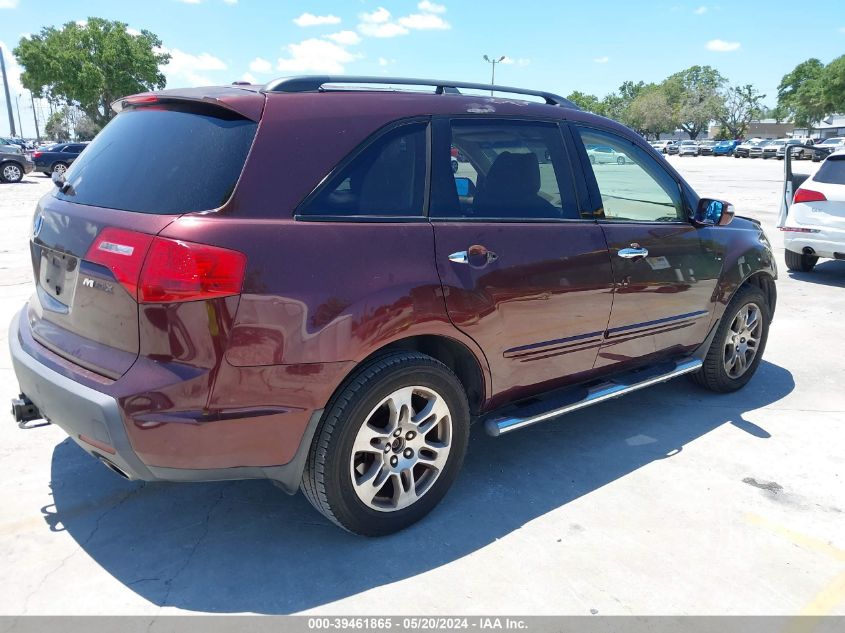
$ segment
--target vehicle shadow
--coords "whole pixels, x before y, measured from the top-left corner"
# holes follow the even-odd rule
[[[770,437],[767,431],[743,419],[743,413],[775,403],[795,389],[790,371],[763,361],[754,380],[741,392],[719,396],[680,380],[609,402],[497,439],[488,437],[476,425],[463,471],[450,494],[428,518],[400,534],[378,539],[359,538],[340,530],[314,511],[301,494],[290,498],[267,481],[190,484],[143,484],[120,480],[67,439],[53,453],[51,483],[54,505],[41,509],[51,530],[66,530],[92,559],[119,581],[153,604],[200,612],[283,614],[312,608],[440,567],[486,546],[535,519],[652,462],[676,456],[686,444],[729,422],[759,438]],[[560,539],[568,539],[568,526],[561,526]],[[426,553],[408,557],[407,551]]]
[[[814,268],[812,272],[806,273],[802,272],[788,271],[789,277],[802,282],[806,282],[841,288],[845,288],[845,262],[836,260],[825,260],[818,263]]]

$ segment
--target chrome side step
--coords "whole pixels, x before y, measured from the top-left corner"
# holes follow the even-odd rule
[[[628,382],[618,379],[612,379],[597,385],[589,389],[584,397],[574,402],[553,408],[543,412],[524,416],[514,415],[488,419],[484,424],[486,432],[493,437],[541,422],[647,387],[669,380],[678,376],[696,371],[702,366],[702,359],[691,358],[676,362],[672,368],[656,375],[651,374],[636,382]]]

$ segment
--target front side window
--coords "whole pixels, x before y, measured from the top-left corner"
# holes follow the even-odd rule
[[[427,123],[420,122],[401,125],[381,135],[368,145],[326,183],[316,195],[305,203],[297,212],[302,215],[321,216],[360,216],[419,217],[423,216],[427,157]]]
[[[449,159],[451,177],[447,179],[435,178],[430,213],[431,217],[442,217],[495,220],[531,220],[577,218],[572,182],[559,127],[550,122],[485,119],[456,119],[451,122],[449,146],[457,151],[433,157],[435,162]],[[442,165],[435,165],[434,174],[447,173]]]
[[[613,221],[662,222],[685,221],[679,186],[675,180],[648,154],[629,140],[606,131],[576,126],[575,128],[583,143],[601,195],[603,211],[603,219]]]

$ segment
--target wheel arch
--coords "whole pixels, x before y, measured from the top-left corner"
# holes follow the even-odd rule
[[[394,351],[416,351],[427,355],[441,362],[454,372],[466,391],[471,413],[476,416],[482,409],[490,392],[490,375],[485,362],[478,358],[475,353],[462,343],[453,338],[441,335],[429,334],[420,334],[394,340],[372,352],[357,365],[362,366],[378,356]]]

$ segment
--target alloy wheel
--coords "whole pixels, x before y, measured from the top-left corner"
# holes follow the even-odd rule
[[[54,166],[53,171],[58,174],[63,175],[67,170],[67,166],[63,164],[58,164]]]
[[[19,181],[22,177],[22,171],[17,165],[9,164],[4,166],[2,174],[4,180],[11,182],[15,182]]]
[[[414,504],[429,491],[444,469],[449,457],[452,435],[452,416],[445,399],[431,388],[419,386],[399,388],[382,400],[367,416],[354,440],[350,462],[350,474],[356,495],[370,509],[385,512],[397,511]]]
[[[763,325],[760,308],[755,303],[748,303],[741,307],[735,316],[728,331],[724,346],[723,360],[725,370],[728,376],[735,379],[742,376],[752,364],[757,354]]]

